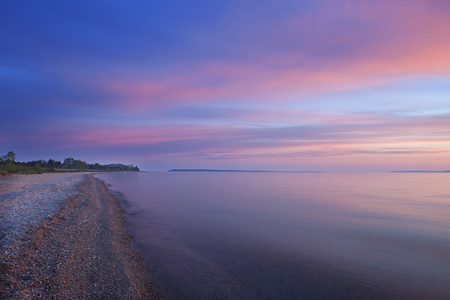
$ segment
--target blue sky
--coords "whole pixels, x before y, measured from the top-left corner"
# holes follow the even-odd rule
[[[18,160],[50,159],[62,160],[69,156],[92,162],[108,163],[119,162],[136,164],[145,170],[164,170],[172,168],[200,168],[345,171],[386,171],[396,169],[450,169],[450,2],[437,0],[429,1],[336,1],[132,1],[98,1],[3,1],[0,5],[0,32],[3,42],[0,46],[0,152],[16,151]]]

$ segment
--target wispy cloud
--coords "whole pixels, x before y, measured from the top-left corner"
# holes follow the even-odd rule
[[[2,144],[32,152],[37,149],[57,152],[62,149],[87,153],[108,152],[118,156],[121,151],[132,153],[150,165],[156,161],[186,163],[202,161],[207,166],[208,161],[245,164],[246,160],[276,168],[278,162],[286,166],[298,160],[310,160],[319,166],[345,164],[375,166],[382,161],[407,165],[414,159],[422,164],[440,162],[449,156],[450,144],[448,89],[445,82],[450,76],[450,39],[446,28],[450,28],[450,3],[444,0],[410,1],[327,0],[323,1],[233,1],[221,4],[205,1],[197,10],[179,0],[176,10],[163,3],[113,3],[105,10],[100,2],[92,1],[90,11],[75,3],[31,4],[27,7],[11,4],[0,21],[0,31],[5,42],[0,49],[0,109],[4,114],[0,120]],[[416,89],[414,82],[439,82],[442,89],[430,84]]]

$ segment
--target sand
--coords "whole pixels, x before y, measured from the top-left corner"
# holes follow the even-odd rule
[[[143,258],[131,247],[132,238],[127,231],[122,207],[117,199],[109,192],[104,184],[89,174],[80,173],[60,174],[22,175],[0,177],[0,299],[156,299]]]

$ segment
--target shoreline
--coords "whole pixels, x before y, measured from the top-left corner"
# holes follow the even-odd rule
[[[81,173],[57,174],[19,175],[0,178],[0,299],[23,299],[46,298],[76,299],[91,298],[130,299],[157,299],[147,274],[147,267],[143,258],[132,246],[132,237],[127,231],[123,208],[117,198],[109,192],[105,184],[91,174]]]

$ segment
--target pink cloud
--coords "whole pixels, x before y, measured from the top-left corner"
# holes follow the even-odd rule
[[[138,109],[186,103],[221,102],[227,99],[235,100],[239,99],[251,102],[261,102],[285,101],[294,95],[298,96],[342,91],[382,85],[398,80],[416,78],[421,76],[444,75],[450,75],[450,42],[436,41],[425,41],[419,40],[404,40],[401,45],[392,44],[378,45],[377,53],[361,57],[346,57],[315,70],[295,66],[278,69],[265,66],[242,63],[233,65],[218,62],[194,67],[180,74],[174,74],[170,80],[162,80],[154,79],[131,81],[124,79],[105,80],[99,87],[109,93],[120,96],[120,106]],[[217,84],[213,85],[208,84],[211,78],[219,78]],[[446,26],[450,28],[450,21]]]
[[[190,162],[198,167],[223,163],[262,166],[276,165],[291,169],[297,164],[301,166],[328,166],[355,167],[362,166],[379,168],[383,163],[392,168],[401,168],[411,162],[417,167],[429,163],[429,167],[440,167],[444,169],[450,158],[450,120],[445,117],[427,117],[417,118],[375,114],[331,116],[318,113],[313,117],[317,122],[313,125],[281,125],[277,127],[264,125],[252,126],[202,126],[193,124],[128,127],[123,127],[112,124],[101,125],[85,123],[78,126],[51,128],[20,138],[34,144],[39,143],[47,149],[88,149],[95,152],[119,149],[121,153],[131,151],[143,157],[150,157],[158,161],[181,161]]]
[[[415,2],[413,6],[407,1],[386,2],[374,1],[346,1],[344,5],[335,1],[331,7],[310,16],[294,16],[287,20],[276,24],[278,30],[274,29],[261,38],[285,41],[303,39],[310,43],[304,46],[286,47],[258,56],[250,60],[236,60],[232,61],[219,59],[188,64],[164,73],[157,77],[134,79],[120,78],[102,79],[98,87],[106,92],[121,96],[122,105],[137,109],[173,103],[217,102],[226,99],[239,99],[243,101],[284,101],[287,96],[329,92],[381,85],[397,80],[434,75],[450,75],[450,39],[447,28],[450,28],[450,16],[448,10],[441,10],[433,6],[434,1],[428,2]],[[345,22],[346,18],[350,19],[348,27],[343,26],[336,32],[330,26],[330,21]],[[332,53],[325,57],[316,57],[316,53],[326,50]],[[329,22],[318,22],[321,18]],[[334,53],[340,47],[342,52]]]

